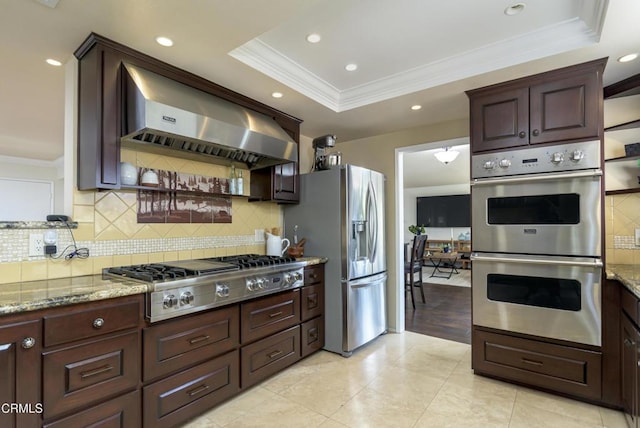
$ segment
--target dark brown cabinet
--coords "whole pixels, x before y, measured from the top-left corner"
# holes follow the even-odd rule
[[[41,423],[41,407],[40,390],[40,381],[41,365],[40,361],[41,339],[41,320],[18,321],[0,326],[0,405],[21,405],[24,411],[13,410],[0,412],[0,427],[39,427]]]
[[[620,321],[620,346],[621,390],[621,399],[623,410],[627,419],[629,426],[635,428],[640,427],[640,326],[640,300],[627,289],[622,287],[621,298],[622,313]]]
[[[299,141],[300,120],[235,92],[144,54],[92,33],[74,53],[79,62],[79,102],[77,184],[79,190],[106,189],[120,189],[120,138],[123,134],[122,87],[122,62],[131,63],[234,103],[272,117],[295,141]],[[293,163],[251,172],[251,199],[281,202],[295,202],[299,201],[298,188],[298,163]]]
[[[500,150],[533,144],[538,144],[594,138],[599,138],[602,134],[602,75],[607,59],[602,59],[467,92],[470,100],[470,129],[472,153],[494,150]]]
[[[472,365],[475,372],[577,397],[593,400],[600,400],[602,388],[601,369],[601,353],[599,352],[519,337],[488,330],[474,326],[472,338]]]

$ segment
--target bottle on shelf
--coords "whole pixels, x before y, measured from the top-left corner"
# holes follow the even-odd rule
[[[236,188],[237,182],[236,173],[235,169],[235,165],[232,164],[231,167],[229,179],[229,193],[232,194],[236,194],[237,192],[237,186]]]
[[[243,184],[243,175],[242,171],[239,171],[236,180],[236,194],[241,195],[245,194],[244,193]]]

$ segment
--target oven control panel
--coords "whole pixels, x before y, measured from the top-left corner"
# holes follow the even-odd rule
[[[600,140],[549,146],[533,147],[517,150],[506,151],[476,155],[472,156],[471,163],[471,179],[494,177],[499,177],[516,175],[546,173],[601,168]]]

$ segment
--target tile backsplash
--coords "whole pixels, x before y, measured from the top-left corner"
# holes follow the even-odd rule
[[[640,247],[635,246],[635,229],[640,228],[640,193],[629,193],[631,194],[610,195],[605,197],[605,211],[606,257],[607,263],[626,264],[640,264]]]
[[[0,230],[0,283],[36,280],[101,273],[103,267],[122,265],[250,253],[265,254],[265,242],[255,239],[255,229],[268,229],[282,225],[282,208],[276,204],[265,202],[249,202],[246,197],[233,196],[233,222],[226,223],[137,223],[138,205],[136,190],[124,191],[75,191],[72,219],[78,223],[78,228],[72,231],[78,248],[88,248],[90,257],[84,259],[75,257],[70,260],[63,258],[55,259],[43,256],[28,257],[29,234],[37,231],[26,229],[13,230],[9,229]],[[141,152],[122,150],[122,160],[139,167],[171,170],[209,176],[226,177],[229,173],[228,167]],[[73,243],[71,233],[65,229],[58,229],[58,254]],[[245,173],[245,190],[250,188],[250,174]]]

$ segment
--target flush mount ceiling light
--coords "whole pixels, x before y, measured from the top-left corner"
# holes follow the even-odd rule
[[[526,6],[526,4],[524,3],[516,3],[504,9],[504,14],[508,16],[513,16],[518,14],[522,12]]]
[[[451,150],[451,148],[449,147],[444,147],[442,151],[439,151],[435,153],[434,154],[437,160],[445,164],[447,164],[451,162],[456,159],[459,154],[459,152],[455,150]]]
[[[274,98],[281,98],[283,97],[283,93],[279,92],[274,92],[270,95]]]
[[[46,58],[46,62],[50,65],[55,66],[60,66],[63,64],[59,61],[51,58],[47,59]]]
[[[358,66],[356,65],[358,64],[352,63],[345,65],[345,69],[348,71],[353,71],[357,70]]]
[[[321,40],[321,36],[320,35],[316,33],[312,33],[312,34],[307,35],[306,40],[310,43],[317,43]]]
[[[423,107],[420,105],[413,105],[412,107],[411,105],[411,110],[412,110],[416,111],[421,109]]]
[[[156,38],[156,42],[161,45],[167,47],[173,46],[173,41],[166,37],[160,36]]]
[[[623,56],[619,58],[618,59],[617,61],[621,63],[629,62],[634,60],[638,57],[638,53],[632,53]]]

